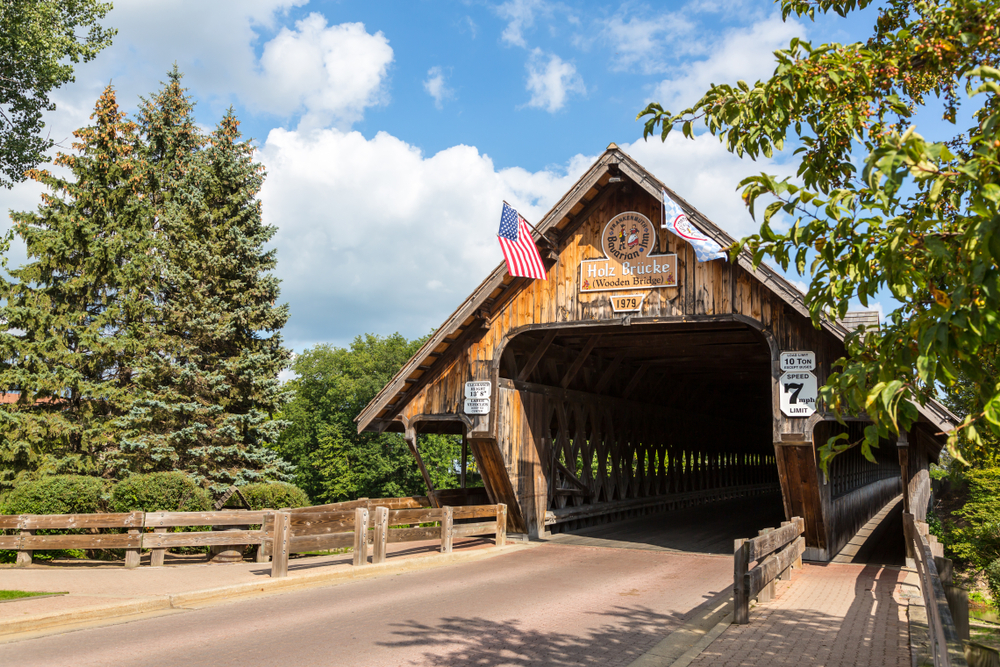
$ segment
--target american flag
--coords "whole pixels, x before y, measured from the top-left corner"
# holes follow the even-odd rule
[[[526,222],[517,212],[505,202],[503,208],[498,236],[499,241],[511,276],[524,277],[547,280],[547,273]]]

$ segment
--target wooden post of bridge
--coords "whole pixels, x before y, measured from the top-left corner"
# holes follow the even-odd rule
[[[496,536],[495,540],[496,546],[505,546],[506,540],[507,512],[507,504],[497,504],[496,521],[497,526],[496,531]]]
[[[453,547],[453,509],[450,505],[443,508],[444,514],[441,521],[441,553],[446,554],[452,553]]]
[[[271,551],[272,557],[271,578],[278,578],[287,576],[290,544],[290,513],[278,511],[274,515],[274,531]]]
[[[375,521],[372,562],[374,564],[383,563],[386,558],[389,508],[380,506],[375,508]]]
[[[761,589],[757,597],[758,602],[762,603],[771,601],[773,599],[775,592],[775,585],[773,579]],[[769,533],[773,532],[774,528],[765,528],[758,531],[758,536],[762,536]]]
[[[749,599],[746,584],[746,576],[748,569],[746,539],[734,539],[734,587],[733,591],[734,609],[733,623],[741,625],[749,624]]]
[[[141,551],[139,547],[141,540],[140,536],[143,529],[145,512],[133,512],[129,520],[128,535],[136,537],[136,547],[132,548],[126,549],[125,560],[125,568],[130,569],[139,567],[141,560]]]
[[[353,564],[356,566],[367,564],[367,539],[368,511],[367,507],[360,507],[355,509],[354,551]]]

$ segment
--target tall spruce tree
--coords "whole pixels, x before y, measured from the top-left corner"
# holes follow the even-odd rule
[[[207,141],[198,134],[192,118],[192,107],[175,68],[162,92],[144,105],[141,118],[149,150],[149,188],[155,203],[159,272],[162,278],[156,348],[143,361],[140,381],[148,394],[129,412],[126,445],[138,470],[178,469],[216,489],[253,480],[289,478],[293,469],[264,445],[278,437],[283,422],[272,419],[286,398],[277,376],[290,357],[279,336],[288,316],[287,306],[276,306],[280,282],[270,273],[276,265],[275,251],[263,249],[277,229],[263,224],[258,194],[265,174],[253,158],[254,147],[240,136],[238,120],[230,110]]]
[[[129,411],[136,398],[136,360],[145,356],[152,332],[154,250],[150,216],[144,191],[146,170],[136,126],[119,110],[113,88],[108,87],[99,98],[92,117],[94,124],[75,132],[74,154],[59,154],[54,163],[67,168],[72,178],[64,178],[43,170],[31,170],[28,176],[49,188],[36,212],[13,213],[14,233],[26,243],[27,264],[9,270],[10,280],[0,280],[0,315],[6,324],[0,338],[4,364],[0,370],[0,386],[19,393],[15,404],[5,404],[0,414],[0,459],[3,463],[3,484],[8,485],[20,474],[72,472],[114,476],[127,465],[118,439],[118,418]]]

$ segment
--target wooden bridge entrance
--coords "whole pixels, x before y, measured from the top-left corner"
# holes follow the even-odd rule
[[[883,442],[874,464],[854,452],[840,456],[826,477],[817,465],[817,447],[833,434],[845,430],[856,441],[866,423],[862,414],[842,425],[816,406],[809,384],[823,385],[854,324],[825,320],[815,329],[798,290],[767,266],[754,267],[749,255],[698,262],[692,243],[699,233],[727,248],[733,240],[613,144],[538,224],[534,237],[549,271],[546,281],[515,278],[499,265],[357,418],[359,430],[403,431],[421,469],[419,435],[426,432],[461,433],[476,461],[491,502],[507,504],[510,529],[532,537],[640,514],[728,501],[727,510],[779,498],[784,517],[804,517],[808,559],[828,560],[890,499],[903,490],[919,520],[929,498],[928,466],[944,444],[939,434],[957,422],[942,406],[923,406],[919,424],[899,442]],[[681,219],[663,212],[664,199],[684,210]],[[781,367],[790,352],[804,365],[797,370]],[[424,470],[430,498],[436,494]]]

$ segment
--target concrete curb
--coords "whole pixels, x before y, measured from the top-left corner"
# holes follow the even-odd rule
[[[63,612],[54,612],[21,618],[0,625],[0,643],[16,641],[19,635],[32,635],[83,624],[93,625],[108,621],[169,610],[183,611],[270,595],[334,585],[386,575],[407,573],[490,558],[517,550],[529,545],[516,544],[499,547],[494,546],[465,552],[454,552],[450,554],[432,554],[331,572],[319,572],[289,576],[281,579],[262,578],[262,580],[218,588],[145,598],[81,608]]]

